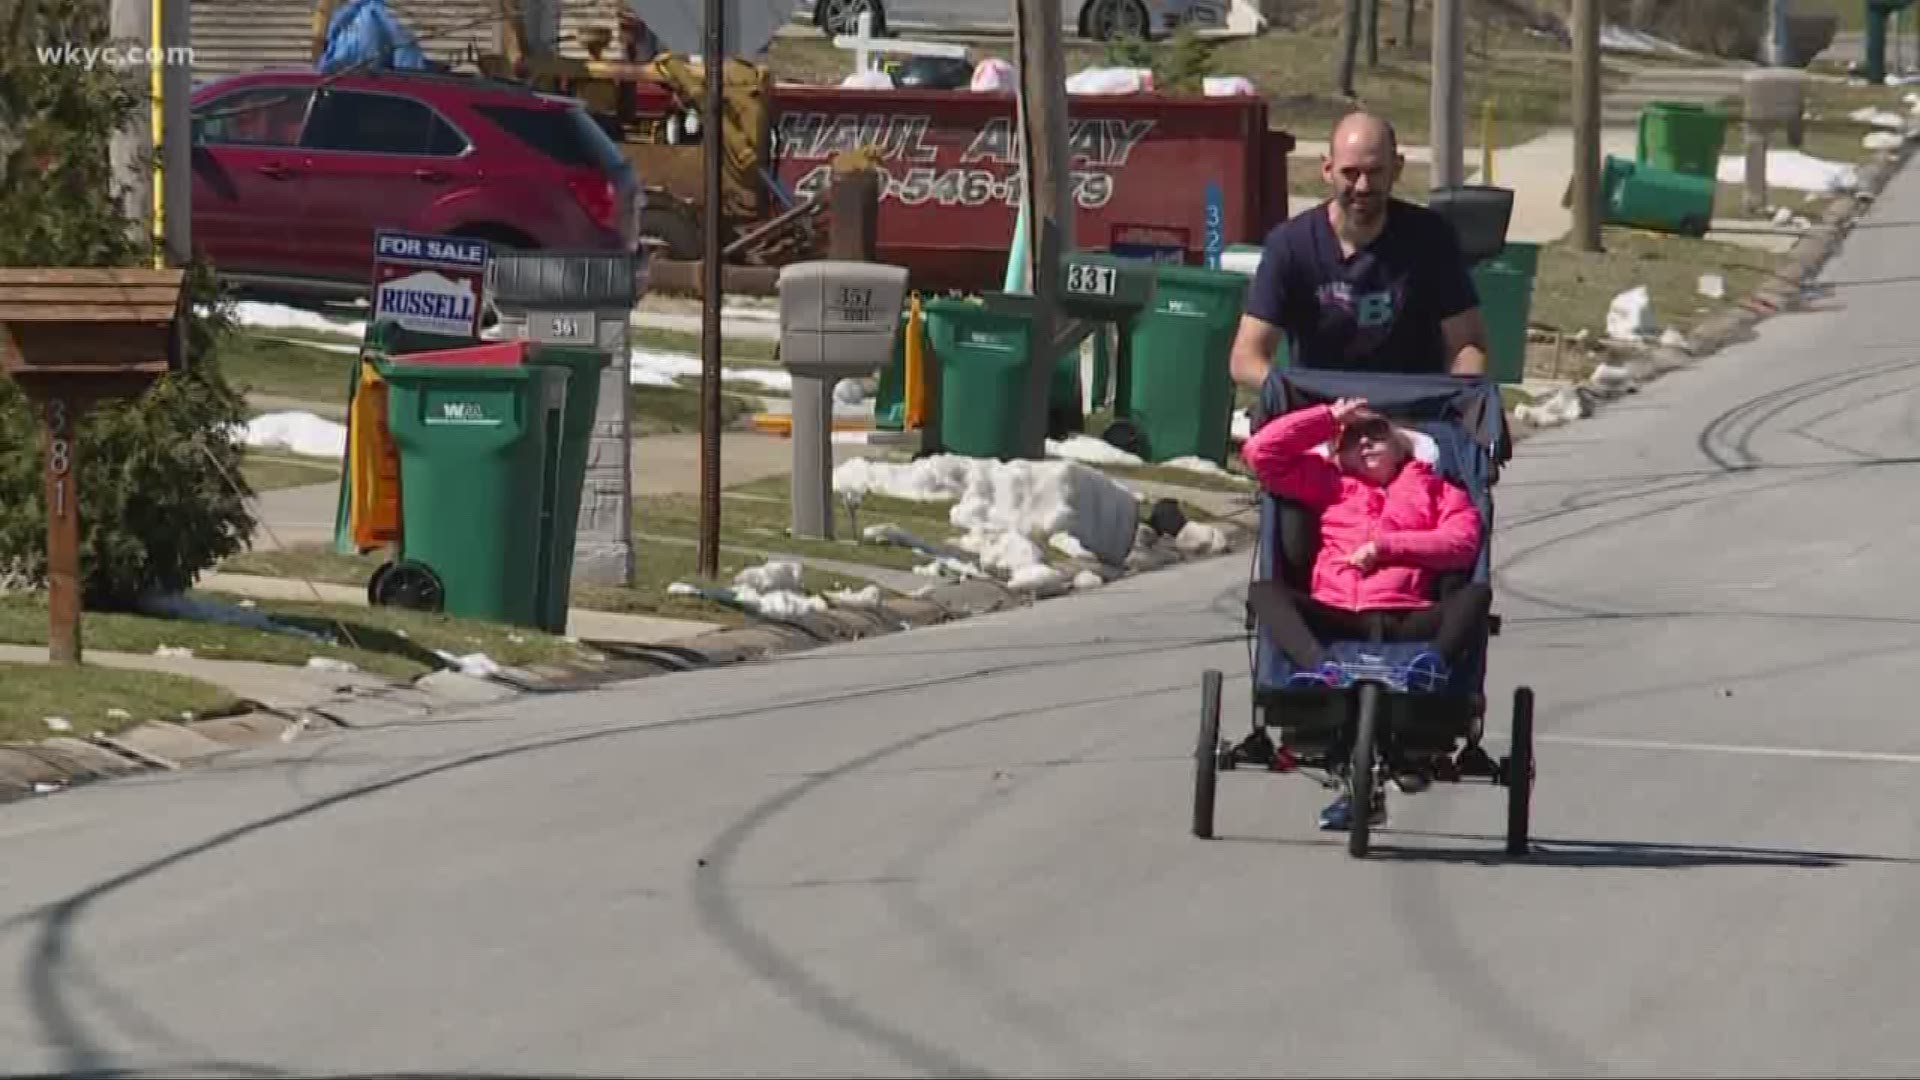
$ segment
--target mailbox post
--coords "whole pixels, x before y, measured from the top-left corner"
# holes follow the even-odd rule
[[[172,367],[184,276],[182,269],[54,268],[0,268],[0,366],[18,383],[40,416],[45,452],[45,503],[48,521],[49,655],[53,664],[75,666],[81,662],[79,536],[77,473],[79,422],[88,407],[99,401],[138,396]]]
[[[642,264],[632,255],[495,252],[489,271],[489,294],[500,317],[499,330],[506,335],[543,344],[571,345],[595,349],[610,356],[603,372],[577,527],[573,581],[621,586],[631,581],[634,570],[632,539],[632,433],[628,386],[630,378],[630,316],[643,291]]]
[[[907,289],[908,273],[904,268],[868,262],[821,260],[787,265],[780,271],[781,361],[793,377],[792,428],[793,466],[791,484],[792,531],[796,537],[832,539],[831,482],[833,463],[831,443],[833,390],[841,379],[874,375],[891,360]]]

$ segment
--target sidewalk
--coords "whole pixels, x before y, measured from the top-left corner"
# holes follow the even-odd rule
[[[187,676],[224,689],[236,696],[275,710],[295,713],[331,700],[341,688],[374,689],[391,685],[391,680],[360,672],[341,672],[258,662],[166,657],[85,649],[81,656],[85,665]],[[49,655],[44,647],[0,644],[0,662],[46,663]]]

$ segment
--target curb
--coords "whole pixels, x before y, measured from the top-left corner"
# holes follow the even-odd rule
[[[1858,219],[1876,202],[1879,195],[1914,153],[1916,135],[1910,133],[1897,152],[1880,152],[1858,170],[1855,192],[1833,199],[1822,214],[1820,222],[1789,249],[1782,264],[1746,296],[1732,302],[1699,324],[1688,337],[1686,348],[1657,345],[1639,350],[1623,363],[1628,375],[1626,387],[1601,389],[1588,384],[1574,385],[1581,399],[1580,418],[1590,417],[1600,402],[1632,393],[1661,377],[1756,337],[1755,326],[1771,317],[1797,309],[1803,303],[1807,288],[1844,243]],[[1513,416],[1509,421],[1511,436],[1516,443],[1537,432],[1565,426],[1565,422],[1541,427]]]
[[[583,692],[651,677],[749,662],[1032,606],[1044,600],[985,578],[939,584],[918,596],[884,600],[871,608],[837,607],[796,620],[767,620],[647,645],[585,642],[606,659],[596,665],[557,664],[507,668],[485,679],[446,669],[373,688],[342,687],[330,698],[291,715],[250,701],[240,714],[181,722],[152,720],[109,736],[48,738],[34,743],[0,746],[0,804],[59,792],[84,783],[150,772],[177,771],[228,754],[267,745],[417,722],[434,715],[488,707],[539,694]],[[1107,580],[1122,580],[1163,568],[1230,556],[1254,542],[1255,530],[1229,517],[1211,522],[1227,537],[1226,550],[1187,556],[1166,540],[1152,550],[1169,556],[1141,569],[1107,567]]]

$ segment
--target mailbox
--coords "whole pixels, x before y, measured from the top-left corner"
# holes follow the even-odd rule
[[[1064,314],[1077,318],[1120,322],[1137,315],[1151,303],[1155,293],[1156,279],[1152,263],[1095,252],[1074,252],[1062,261],[1060,303]]]
[[[908,271],[901,267],[853,261],[821,260],[783,266],[779,276],[781,330],[780,353],[782,362],[793,374],[833,380],[876,373],[890,363],[907,291]]]
[[[95,400],[137,395],[172,368],[184,277],[182,270],[0,268],[0,369],[19,381],[30,397],[58,396]]]
[[[792,532],[796,537],[832,539],[831,488],[833,457],[831,444],[833,389],[840,379],[875,374],[891,361],[907,292],[908,272],[902,267],[848,260],[819,260],[783,266],[778,281],[781,326],[780,359],[792,376],[792,470],[790,496]]]
[[[0,268],[0,369],[17,381],[39,413],[44,437],[45,504],[48,524],[49,654],[55,664],[76,665],[80,662],[79,532],[77,479],[78,421],[88,405],[96,401],[139,396],[178,359],[178,319],[183,298],[184,270],[118,268]]]
[[[1743,78],[1743,102],[1746,122],[1750,125],[1783,129],[1790,146],[1800,146],[1803,141],[1805,106],[1805,73],[1795,69],[1769,68],[1748,71]]]
[[[633,574],[632,536],[631,417],[627,389],[630,379],[630,318],[646,284],[645,261],[627,254],[547,252],[523,253],[496,251],[489,266],[487,292],[499,317],[497,334],[549,345],[567,345],[599,351],[609,358],[602,372],[583,485],[577,511],[572,580],[584,583],[625,585]]]

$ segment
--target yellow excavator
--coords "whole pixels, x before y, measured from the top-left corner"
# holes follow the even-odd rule
[[[712,129],[704,116],[705,66],[669,52],[638,60],[644,34],[636,17],[620,15],[620,58],[605,57],[615,32],[607,25],[590,25],[577,33],[588,58],[566,57],[551,48],[531,48],[516,0],[493,0],[503,52],[470,51],[466,58],[481,74],[579,98],[602,122],[641,177],[648,199],[641,232],[660,241],[666,258],[690,260],[701,258],[704,216],[703,146]],[[725,151],[721,172],[727,261],[762,265],[787,261],[817,248],[822,230],[820,206],[792,201],[778,186],[771,169],[770,71],[760,65],[730,57],[725,72],[721,134]],[[340,0],[315,0],[313,57],[323,54],[327,27]]]

